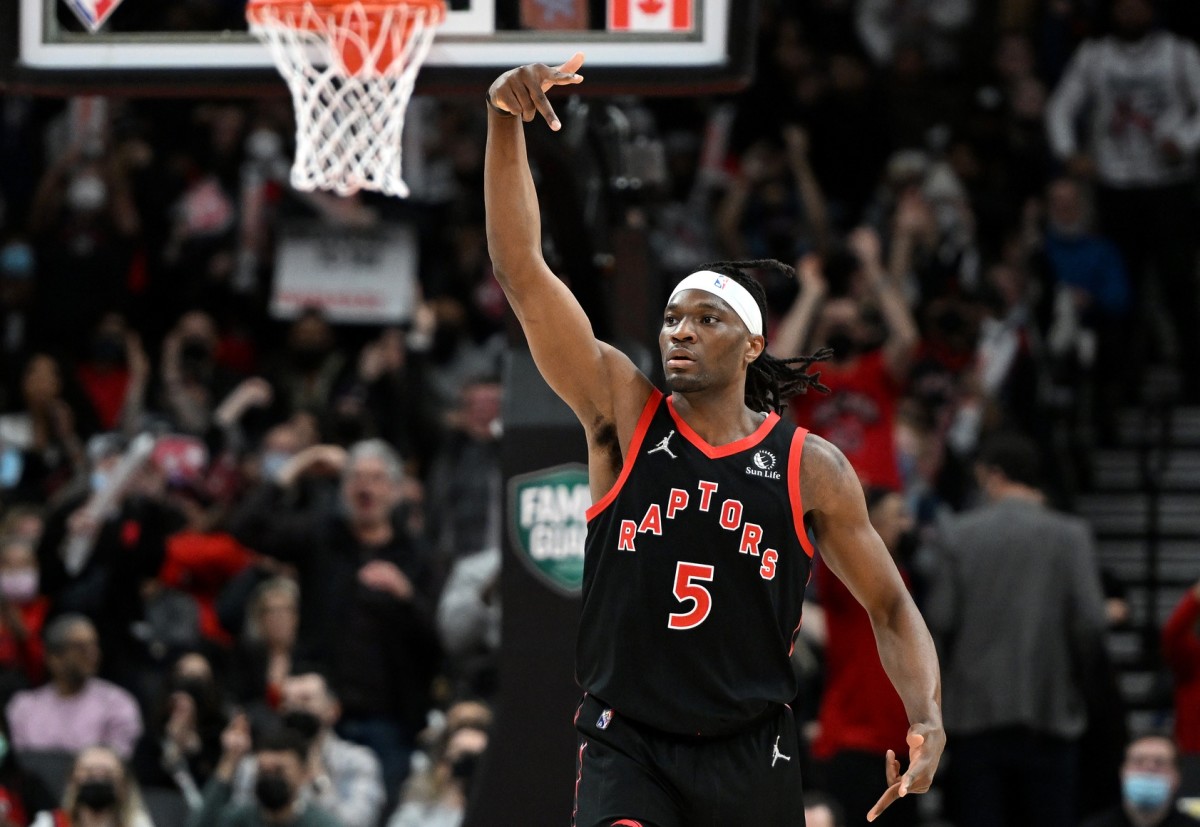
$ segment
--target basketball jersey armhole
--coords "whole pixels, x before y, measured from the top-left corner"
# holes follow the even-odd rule
[[[655,388],[651,392],[639,417],[623,460],[621,472],[613,485],[603,497],[585,511],[585,520],[589,522],[606,508],[615,500],[630,474],[639,452],[646,433],[663,397],[662,392]]]
[[[803,549],[810,559],[814,556],[814,549],[806,528],[804,519],[805,513],[803,505],[801,490],[802,475],[801,464],[805,440],[809,432],[803,428],[798,427],[793,434],[789,452],[788,469],[788,489],[795,530],[799,541]]]

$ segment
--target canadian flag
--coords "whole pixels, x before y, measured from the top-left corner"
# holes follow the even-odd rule
[[[694,25],[693,0],[608,0],[608,31],[691,31]]]

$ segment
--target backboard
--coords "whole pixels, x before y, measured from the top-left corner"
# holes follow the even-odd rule
[[[583,92],[686,94],[736,89],[749,80],[752,68],[755,0],[448,0],[449,12],[418,79],[418,93],[478,93],[500,71],[526,62],[560,63],[578,49],[587,54]],[[0,87],[46,94],[119,93],[126,94],[285,94],[285,88],[265,47],[247,32],[243,0],[12,0],[0,4]],[[94,34],[80,22],[71,6],[77,2],[110,14]]]

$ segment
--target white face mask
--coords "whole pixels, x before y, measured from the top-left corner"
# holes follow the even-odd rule
[[[66,193],[66,201],[71,208],[80,211],[94,211],[103,207],[107,199],[107,187],[103,179],[93,174],[82,174],[72,179]]]
[[[37,596],[39,587],[39,573],[37,569],[31,568],[0,572],[0,597],[8,601],[19,604],[27,603]]]
[[[110,475],[107,471],[97,469],[92,471],[90,475],[90,483],[92,492],[99,492],[104,490],[109,483]]]

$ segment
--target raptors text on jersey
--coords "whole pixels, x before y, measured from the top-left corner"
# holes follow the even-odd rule
[[[753,434],[726,446],[710,446],[687,425],[668,399],[656,390],[647,402],[633,435],[620,476],[610,491],[589,509],[581,623],[577,655],[577,676],[583,688],[626,717],[661,730],[688,735],[729,733],[763,715],[771,706],[792,701],[797,689],[790,658],[814,551],[804,524],[800,490],[800,465],[806,432],[771,412]]]

